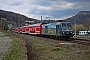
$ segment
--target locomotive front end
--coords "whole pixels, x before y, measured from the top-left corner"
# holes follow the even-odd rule
[[[72,26],[70,22],[63,22],[62,25],[62,36],[64,36],[68,38],[73,37],[73,35]]]

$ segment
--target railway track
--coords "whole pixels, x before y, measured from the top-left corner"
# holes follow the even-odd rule
[[[69,41],[64,40],[66,39],[62,39],[58,40],[60,39],[50,38],[38,36],[34,36],[32,35],[22,34],[12,33],[12,35],[17,36],[15,37],[21,38],[25,41],[26,45],[25,43],[27,50],[27,52],[28,60],[34,60],[34,58],[36,55],[34,51],[33,52],[32,42],[31,44],[30,39],[36,38],[37,39],[43,40],[49,42],[53,42],[57,44],[62,43],[70,43],[75,45],[76,44],[77,45],[90,46],[90,41],[88,40],[82,39],[72,38],[67,40]],[[36,60],[38,60],[37,58]]]
[[[71,44],[72,43],[74,43],[82,45],[90,46],[90,40],[82,39],[72,38]]]
[[[63,42],[64,44],[64,42],[77,44],[90,46],[90,40],[83,39],[73,38],[67,39],[69,40],[63,39],[59,39],[47,37],[36,36],[23,34],[21,34],[21,36],[25,35],[24,36],[23,38],[26,39],[24,37],[28,36],[26,37],[28,37],[32,36],[30,37],[35,38],[47,41],[56,43],[60,43]]]

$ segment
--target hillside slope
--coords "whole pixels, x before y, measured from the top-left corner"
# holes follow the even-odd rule
[[[21,22],[22,23],[26,21],[27,20],[37,22],[39,21],[33,18],[29,18],[21,14],[8,11],[0,10],[0,18],[4,18],[11,22],[17,22],[15,23]]]
[[[90,11],[81,11],[79,12],[74,16],[66,19],[64,20],[74,23],[75,20],[77,24],[81,24],[85,22],[86,20],[86,19],[90,18]]]

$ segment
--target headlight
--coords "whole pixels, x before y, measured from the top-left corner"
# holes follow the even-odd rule
[[[71,31],[71,33],[72,33],[72,32]]]
[[[64,35],[64,32],[63,33]]]

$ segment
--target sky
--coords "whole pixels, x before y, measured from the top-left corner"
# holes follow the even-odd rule
[[[1,10],[10,11],[17,13],[23,14],[24,15],[30,18],[32,18],[40,20],[41,15],[43,18],[43,20],[49,19],[45,17],[50,17],[50,20],[56,20],[65,19],[71,17],[75,15],[80,11],[90,11],[90,0],[0,0],[0,8]]]

